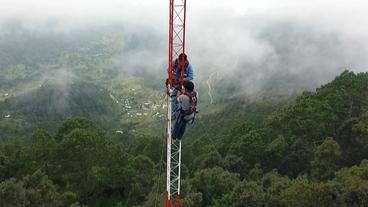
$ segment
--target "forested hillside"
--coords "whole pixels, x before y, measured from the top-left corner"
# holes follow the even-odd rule
[[[163,127],[161,123],[164,119],[163,98],[162,87],[163,79],[153,73],[156,69],[146,71],[127,68],[128,54],[141,50],[140,39],[145,39],[145,34],[131,33],[126,32],[117,25],[95,28],[82,29],[65,34],[56,32],[34,31],[19,24],[4,26],[4,32],[0,34],[0,130],[2,139],[23,138],[27,139],[33,131],[39,128],[45,129],[53,133],[65,119],[77,116],[82,116],[91,120],[108,133],[137,133],[146,134],[155,133],[158,126]],[[147,125],[151,127],[141,127]]]
[[[145,206],[163,206],[165,178],[165,125],[166,115],[164,79],[157,74],[163,68],[151,68],[152,65],[165,65],[159,60],[152,64],[144,50],[148,47],[153,50],[160,42],[153,34],[130,33],[119,27],[82,30],[68,34],[31,32],[18,24],[0,33],[0,206],[58,206],[63,207],[92,206]],[[299,92],[299,88],[287,90],[283,77],[277,77],[277,81],[268,83],[255,95],[240,92],[243,88],[229,76],[223,77],[214,71],[208,76],[199,77],[195,88],[200,92],[199,113],[194,124],[189,126],[183,141],[182,174],[182,205],[187,207],[232,206],[367,206],[368,200],[368,124],[368,73],[342,72],[332,81],[312,91]],[[142,57],[136,61],[132,54]],[[211,86],[211,97],[207,94]],[[202,75],[207,73],[198,71]]]
[[[201,115],[189,129],[183,141],[183,183],[182,188],[183,206],[329,206],[366,206],[368,195],[368,144],[368,73],[355,73],[346,70],[329,83],[318,88],[314,91],[307,91],[292,99],[285,101],[276,101],[272,97],[256,101],[234,100],[222,106],[217,112]],[[113,110],[109,101],[103,101],[101,105],[92,98],[86,106],[97,109],[92,114],[86,113],[77,114],[88,118],[75,117],[67,119],[54,130],[35,130],[33,134],[23,139],[17,139],[16,133],[12,139],[3,140],[0,145],[0,206],[162,206],[164,195],[164,164],[162,160],[162,151],[164,136],[148,135],[144,133],[118,133],[112,134],[99,123],[90,121],[98,111],[108,114]],[[37,117],[33,122],[45,121],[47,117],[67,118],[43,108],[39,109],[31,104],[27,104],[26,97],[20,96],[1,104],[15,103],[11,107],[19,107],[26,104],[19,113],[29,114],[29,110],[46,115]],[[99,88],[91,86],[85,91],[76,82],[75,85],[85,94],[99,94]],[[55,92],[51,84],[46,90],[42,86],[31,95]],[[86,105],[77,98],[70,98],[71,102],[80,105]],[[98,100],[107,100],[106,93],[101,91]],[[74,111],[73,106],[64,109],[67,113]],[[139,129],[142,125],[130,126]],[[41,95],[39,101],[44,101]]]

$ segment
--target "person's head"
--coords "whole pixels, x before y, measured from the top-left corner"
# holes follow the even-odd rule
[[[183,60],[184,57],[184,63],[188,60],[187,59],[187,55],[185,53],[181,53],[178,57],[178,62],[181,64],[183,64],[182,60]]]
[[[187,55],[185,53],[181,53],[178,57],[180,59],[182,59],[184,55],[184,59],[186,62],[187,60]]]
[[[193,82],[189,81],[185,80],[187,81],[184,81],[183,86],[186,91],[191,92],[194,90],[194,86]]]

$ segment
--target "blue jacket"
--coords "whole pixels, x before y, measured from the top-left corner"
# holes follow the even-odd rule
[[[173,70],[172,68],[173,74],[173,84],[174,86],[179,84],[181,79],[181,68],[180,64],[177,63],[177,58],[173,63]],[[184,80],[193,80],[193,76],[194,76],[193,72],[193,68],[191,64],[187,61],[185,64],[184,76]]]

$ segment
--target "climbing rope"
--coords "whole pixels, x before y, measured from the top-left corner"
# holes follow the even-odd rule
[[[160,157],[159,171],[158,178],[159,178],[156,184],[156,190],[155,194],[154,207],[157,207],[159,203],[159,199],[158,198],[160,187],[159,183],[161,183],[162,179],[162,169],[163,165],[162,164],[164,161],[164,152],[165,146],[167,139],[166,134],[167,128],[163,136],[162,142],[161,159]],[[163,101],[162,104],[164,103]]]

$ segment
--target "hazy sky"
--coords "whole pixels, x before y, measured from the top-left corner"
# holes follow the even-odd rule
[[[243,82],[245,88],[257,88],[258,83],[269,81],[275,74],[284,73],[293,76],[301,87],[316,86],[329,80],[343,70],[347,68],[357,71],[368,71],[368,3],[364,0],[187,0],[187,51],[195,68],[200,68],[204,78],[214,71],[225,72],[231,71],[235,73],[240,71],[245,78]],[[165,39],[167,34],[169,0],[0,0],[0,23],[9,19],[19,18],[28,23],[29,27],[36,29],[51,21],[61,22],[60,27],[70,29],[112,22],[149,29]],[[158,51],[149,51],[131,55],[132,62],[140,60],[142,54],[150,57]],[[303,77],[308,79],[303,83]],[[163,48],[163,55],[167,48]]]
[[[318,27],[322,30],[329,32],[342,32],[349,37],[365,37],[368,33],[368,28],[366,24],[368,20],[368,3],[364,0],[253,0],[187,0],[188,10],[188,41],[206,29],[212,27],[219,31],[226,29],[233,23],[235,19],[249,16],[252,18],[256,17],[266,20],[285,20],[307,24]],[[0,0],[0,22],[12,18],[20,18],[29,22],[38,23],[61,20],[66,25],[78,27],[78,26],[115,21],[147,26],[163,32],[167,31],[168,8],[169,0]],[[233,29],[236,30],[238,26],[233,24]]]
[[[230,18],[247,15],[257,15],[266,18],[291,18],[295,20],[303,20],[318,21],[322,24],[326,24],[335,23],[331,26],[339,27],[350,26],[355,28],[364,27],[363,23],[368,20],[368,3],[363,0],[256,0],[187,0],[189,28],[195,24],[203,18],[207,19]],[[43,20],[55,18],[75,22],[88,20],[91,21],[101,21],[115,19],[127,20],[147,24],[152,24],[156,27],[166,26],[169,0],[64,0],[60,1],[56,0],[0,0],[0,15],[2,18],[7,17],[23,17],[29,20]]]

